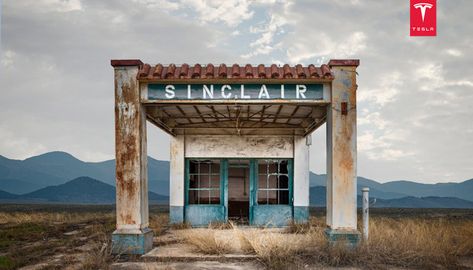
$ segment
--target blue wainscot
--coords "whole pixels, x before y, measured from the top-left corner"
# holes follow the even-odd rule
[[[256,226],[273,227],[280,227],[287,226],[292,219],[292,206],[288,205],[257,205],[253,207],[253,216],[252,225]]]
[[[187,205],[185,208],[185,220],[193,226],[196,227],[204,227],[208,226],[211,222],[226,222],[225,213],[225,207],[222,205]]]

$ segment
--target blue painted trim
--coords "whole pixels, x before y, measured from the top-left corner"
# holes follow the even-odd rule
[[[225,207],[221,205],[187,205],[185,208],[185,212],[186,222],[189,222],[192,226],[199,227],[203,227],[207,226],[212,222],[225,222]]]
[[[308,206],[294,206],[293,209],[293,216],[294,222],[299,223],[305,223],[309,222],[309,217],[310,215]]]
[[[113,232],[112,237],[112,254],[137,254],[141,255],[151,250],[153,246],[153,231],[148,228],[142,230],[142,233],[138,234],[125,234]]]
[[[329,228],[325,230],[325,234],[329,242],[330,246],[342,245],[346,246],[350,248],[354,248],[359,244],[361,240],[361,236],[360,232],[357,231],[335,230]]]
[[[287,226],[292,219],[292,206],[288,205],[254,205],[254,210],[253,225],[257,226],[272,227],[280,227]]]
[[[170,206],[169,211],[169,216],[170,224],[176,224],[183,223],[184,221],[184,207],[182,206]]]
[[[221,175],[221,180],[220,184],[221,186],[220,190],[221,192],[221,196],[220,200],[224,207],[224,211],[225,221],[226,223],[228,220],[228,160],[223,158],[220,162],[221,166],[221,171],[220,169]]]
[[[189,202],[189,177],[190,163],[189,159],[186,159],[185,162],[185,180],[184,178],[185,186],[185,191],[184,189],[185,195],[185,200],[184,205],[187,205]]]
[[[289,205],[293,205],[294,200],[293,195],[293,159],[289,159],[288,162],[288,178],[289,184],[288,182],[289,196]]]
[[[253,224],[254,214],[254,207],[256,204],[257,179],[257,163],[255,159],[251,159],[250,162],[250,174],[249,172],[250,180],[250,189],[249,208],[250,206],[249,213],[249,224]]]

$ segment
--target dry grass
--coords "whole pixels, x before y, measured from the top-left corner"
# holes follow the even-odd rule
[[[422,269],[462,269],[461,261],[465,258],[473,258],[473,219],[471,212],[446,218],[439,214],[422,216],[424,210],[414,213],[404,213],[386,216],[380,215],[372,216],[370,223],[370,240],[363,242],[355,249],[348,249],[341,247],[329,247],[324,233],[325,225],[323,216],[311,218],[310,224],[292,224],[283,230],[248,228],[235,227],[231,224],[212,224],[206,229],[191,229],[187,223],[171,226],[173,230],[180,229],[177,235],[181,235],[184,241],[192,245],[196,250],[209,254],[239,253],[254,254],[269,269],[298,269],[307,266],[354,266],[363,269],[384,269],[391,267]],[[63,269],[68,266],[77,269],[108,269],[110,264],[119,258],[110,254],[110,236],[115,227],[115,217],[113,208],[91,210],[87,207],[69,210],[61,208],[50,211],[28,208],[24,211],[6,211],[0,207],[0,269],[16,269],[23,266],[45,262],[49,264],[48,269]],[[158,210],[150,213],[150,226],[158,236],[168,229],[168,216],[166,212]],[[64,232],[79,231],[76,235],[65,236]]]
[[[86,213],[52,212],[0,212],[0,224],[21,224],[34,222],[35,223],[79,223],[86,222],[92,220],[97,220],[113,218],[114,214],[110,212],[105,214],[103,213]]]
[[[108,269],[111,264],[120,258],[111,254],[111,235],[115,227],[115,215],[113,206],[74,206],[46,205],[42,206],[34,205],[5,205],[0,207],[0,269],[15,269],[29,265],[43,264],[45,269]],[[150,217],[150,226],[157,235],[162,234],[166,229],[168,221],[168,215],[161,209],[152,209]],[[70,235],[64,233],[76,232]]]
[[[330,247],[324,234],[325,225],[322,218],[312,219],[309,225],[292,224],[283,232],[276,232],[270,229],[241,229],[234,226],[232,231],[221,231],[214,229],[195,229],[185,233],[183,239],[201,252],[209,254],[218,254],[233,252],[255,254],[268,269],[275,269],[302,268],[306,265],[335,266],[356,266],[377,269],[392,266],[409,268],[442,269],[447,268],[456,269],[461,268],[460,258],[473,256],[473,220],[467,220],[427,219],[415,218],[395,219],[391,218],[376,217],[371,219],[370,226],[370,241],[363,242],[356,248],[346,248],[342,246]]]
[[[219,255],[232,252],[232,246],[226,238],[219,237],[219,231],[212,229],[194,229],[190,230],[182,231],[182,237],[184,241],[191,245],[199,252],[206,254],[217,254]]]

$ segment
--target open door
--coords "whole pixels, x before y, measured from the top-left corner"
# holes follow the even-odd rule
[[[238,224],[249,224],[250,192],[250,160],[230,159],[228,162],[228,220],[234,222]]]

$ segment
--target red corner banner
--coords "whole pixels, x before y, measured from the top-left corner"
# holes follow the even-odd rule
[[[437,36],[436,17],[436,0],[410,0],[410,36]]]

